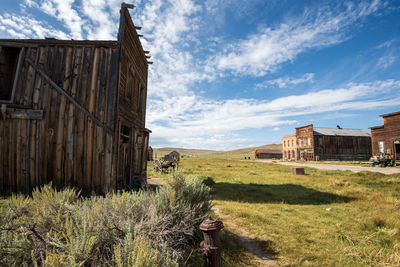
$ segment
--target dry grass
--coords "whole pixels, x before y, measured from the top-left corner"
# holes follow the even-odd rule
[[[281,266],[296,266],[300,265],[321,266],[399,266],[400,258],[400,189],[400,175],[386,176],[382,174],[365,172],[358,173],[337,171],[326,171],[306,168],[307,175],[293,175],[289,167],[256,162],[233,160],[235,159],[207,158],[188,158],[181,162],[181,170],[187,177],[210,178],[216,181],[212,191],[214,204],[218,207],[221,213],[229,215],[236,225],[246,230],[265,250],[278,255],[277,264]],[[224,260],[234,263],[240,250],[233,253],[225,249]],[[228,240],[235,240],[235,229],[229,228],[229,221],[225,223],[230,232],[226,236]],[[250,258],[246,265],[252,264]],[[242,262],[235,266],[244,266]],[[242,251],[242,255],[249,256]]]

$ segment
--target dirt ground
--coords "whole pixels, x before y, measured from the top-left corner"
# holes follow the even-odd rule
[[[373,172],[377,172],[390,175],[391,174],[395,174],[400,173],[400,168],[388,167],[372,167],[352,166],[348,165],[328,164],[330,163],[323,164],[319,163],[317,164],[309,163],[303,162],[305,163],[288,162],[269,160],[259,160],[256,162],[265,162],[278,164],[297,167],[308,167],[325,170],[340,170],[344,171],[349,170],[355,172],[368,171]]]

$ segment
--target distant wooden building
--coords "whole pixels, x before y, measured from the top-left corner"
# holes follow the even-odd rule
[[[171,160],[180,161],[180,155],[177,151],[173,151],[163,157],[164,160]]]
[[[338,126],[335,128],[326,128],[314,127],[312,124],[296,128],[297,149],[296,150],[296,160],[368,160],[371,156],[371,138],[369,133],[358,129],[343,129]]]
[[[284,136],[282,138],[282,149],[283,159],[286,160],[294,160],[296,159],[297,143],[297,139],[295,133],[294,135]]]
[[[150,145],[148,149],[148,153],[147,156],[148,154],[147,159],[149,161],[153,161],[154,159],[154,155],[153,157],[154,152],[151,146]]]
[[[273,150],[261,149],[257,149],[255,152],[255,158],[264,159],[281,159],[282,157],[282,151],[278,150]]]
[[[383,118],[383,125],[381,126],[371,127],[372,147],[372,152],[375,156],[378,152],[392,155],[394,160],[399,163],[400,159],[400,112],[395,112],[379,116]]]
[[[1,107],[0,130],[0,193],[5,194],[13,192],[30,192],[33,188],[51,182],[58,187],[75,186],[87,193],[102,193],[133,186],[142,186],[146,184],[146,164],[149,130],[145,128],[148,62],[129,12],[130,5],[122,4],[118,40],[114,41],[84,41],[48,39],[42,40],[22,40],[0,39],[0,101]]]

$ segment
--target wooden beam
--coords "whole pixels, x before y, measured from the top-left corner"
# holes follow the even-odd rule
[[[27,58],[26,57],[26,61],[33,66],[33,67],[50,85],[58,92],[65,97],[76,107],[81,111],[95,123],[99,126],[105,129],[108,133],[113,134],[115,133],[107,126],[102,122],[86,109],[83,107],[73,98],[59,86],[42,70],[40,66],[36,65],[31,59]]]
[[[124,2],[121,4],[122,9],[123,8],[133,9],[136,7],[132,4],[128,4]]]
[[[42,110],[25,109],[7,108],[6,111],[6,118],[17,119],[24,119],[35,120],[39,120],[43,119],[44,115],[44,111]]]

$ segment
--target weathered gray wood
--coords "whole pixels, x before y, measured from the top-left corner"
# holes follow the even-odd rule
[[[70,96],[60,87],[44,72],[40,66],[35,65],[35,64],[32,60],[28,59],[25,60],[32,65],[43,77],[48,83],[62,95],[65,97],[73,104],[90,118],[90,119],[108,132],[113,134],[113,131],[99,120],[95,117],[87,110],[78,103]]]
[[[43,119],[44,113],[44,111],[42,110],[25,109],[7,108],[6,115],[7,113],[6,118],[15,119],[22,119],[35,120],[39,120]]]

